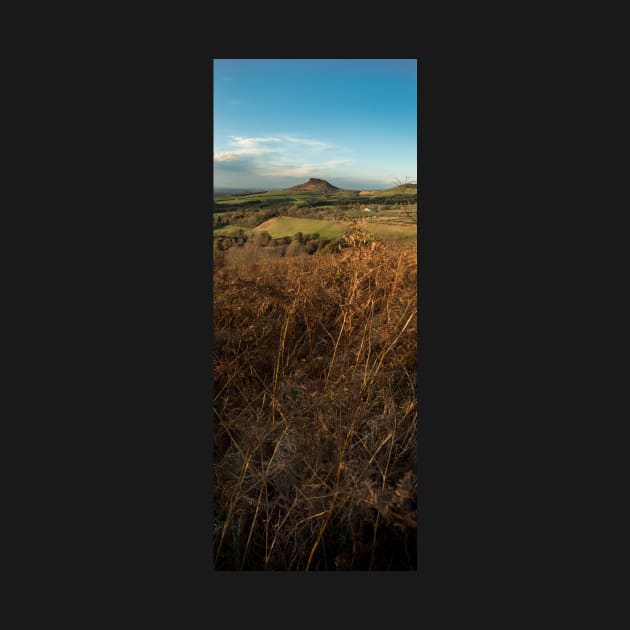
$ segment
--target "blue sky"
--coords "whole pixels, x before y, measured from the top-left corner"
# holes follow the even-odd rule
[[[283,188],[304,182],[310,177],[322,178],[341,188],[387,188],[395,185],[394,179],[417,181],[417,59],[281,59],[275,60],[215,59],[213,95],[214,163],[214,187]]]

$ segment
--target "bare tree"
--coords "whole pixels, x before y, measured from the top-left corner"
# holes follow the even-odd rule
[[[399,178],[395,177],[393,179],[397,186],[404,186],[416,184],[416,180],[410,180],[406,175],[403,181]]]
[[[401,201],[399,207],[403,212],[404,215],[413,223],[417,223],[417,200],[416,198],[415,210],[411,201]],[[405,176],[404,180],[396,177],[393,178],[397,185],[403,187],[409,185],[415,185],[417,181],[413,180],[409,180],[407,176]]]

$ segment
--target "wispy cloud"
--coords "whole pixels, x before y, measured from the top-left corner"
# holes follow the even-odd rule
[[[224,152],[215,154],[214,161],[214,166],[215,170],[222,171],[239,172],[244,175],[251,174],[256,174],[259,168],[256,156],[243,155],[236,153]]]
[[[242,154],[233,151],[231,152],[214,152],[214,162],[228,162],[238,160],[243,158]]]
[[[255,149],[270,143],[276,143],[281,141],[281,139],[276,137],[248,137],[230,136],[232,145],[245,149]]]
[[[333,148],[333,146],[329,143],[317,140],[308,139],[304,138],[299,138],[290,136],[286,136],[284,139],[288,142],[294,144],[305,146],[310,148],[324,150]]]
[[[275,177],[302,177],[322,175],[330,172],[345,164],[349,163],[349,160],[330,160],[325,162],[307,163],[291,166],[286,166],[278,165],[270,171],[262,172],[263,175]]]
[[[326,175],[351,161],[342,157],[325,160],[317,159],[321,152],[334,150],[335,146],[323,140],[281,134],[270,136],[230,136],[227,146],[214,153],[215,169],[235,171],[240,169],[245,174],[269,177],[302,177]]]

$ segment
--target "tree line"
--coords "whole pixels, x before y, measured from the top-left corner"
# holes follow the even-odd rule
[[[343,237],[331,238],[321,238],[318,233],[308,233],[298,232],[291,236],[272,238],[268,232],[262,231],[247,235],[242,229],[236,233],[215,238],[214,245],[215,262],[219,259],[226,263],[233,263],[262,258],[276,258],[303,255],[309,255],[339,252],[345,243]]]

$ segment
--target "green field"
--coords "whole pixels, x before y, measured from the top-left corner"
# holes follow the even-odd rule
[[[353,201],[361,202],[362,200],[374,198],[391,199],[397,197],[401,199],[412,199],[417,197],[417,186],[395,187],[383,190],[366,191],[350,190],[336,190],[326,193],[311,191],[277,190],[239,195],[224,195],[213,197],[216,207],[226,209],[253,206],[267,207],[279,204],[294,204],[298,206],[308,206],[312,204],[326,202],[331,205],[338,203],[345,203]]]
[[[328,221],[304,218],[282,217],[276,217],[266,221],[252,230],[252,232],[257,232],[266,231],[274,238],[292,236],[299,231],[305,234],[319,234],[320,238],[333,238],[341,236],[345,230],[349,228],[350,222],[332,221]]]
[[[389,240],[416,239],[417,185],[397,186],[389,189],[369,191],[328,188],[322,191],[298,189],[275,190],[264,192],[218,196],[214,198],[214,213],[220,213],[221,217],[217,224],[230,223],[214,229],[214,237],[238,235],[240,228],[246,233],[266,231],[274,238],[292,237],[298,232],[305,234],[318,234],[320,238],[333,239],[341,236],[352,224],[353,219],[366,219],[366,228],[378,237]],[[376,212],[365,212],[365,207],[370,207]],[[327,183],[313,180],[317,183]]]
[[[218,196],[214,198],[215,203],[220,206],[233,207],[252,205],[260,205],[269,206],[290,203],[298,205],[309,205],[315,202],[320,202],[324,200],[330,200],[331,203],[341,200],[350,200],[358,197],[358,191],[337,191],[328,195],[317,192],[301,191],[268,191],[268,192],[243,195],[230,195]]]
[[[417,185],[406,185],[404,186],[397,186],[392,188],[381,190],[361,191],[358,193],[360,198],[381,197],[392,197],[396,196],[412,198],[417,196]]]
[[[304,218],[280,217],[275,217],[254,228],[252,232],[266,231],[274,238],[292,236],[299,231],[305,234],[317,233],[322,238],[335,238],[340,236],[350,227],[351,223],[344,221],[328,221]],[[416,238],[417,232],[415,225],[404,225],[369,222],[366,226],[367,230],[384,239],[399,239]]]

